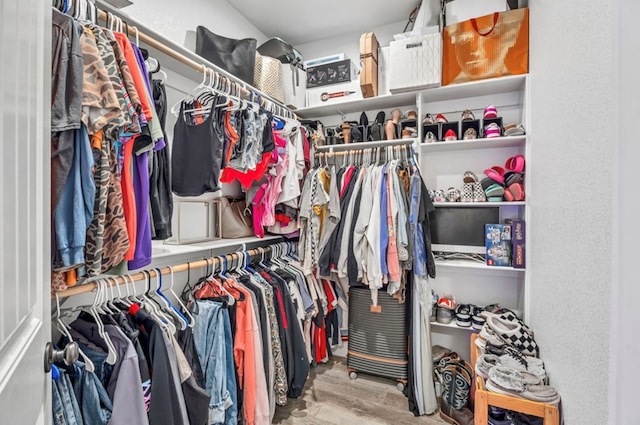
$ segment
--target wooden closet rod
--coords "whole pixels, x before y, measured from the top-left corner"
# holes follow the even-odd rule
[[[186,52],[200,59],[201,62],[196,61],[185,54],[167,45],[171,41],[163,42],[141,30],[144,26],[130,17],[123,14],[102,1],[99,1],[98,18],[106,22],[110,14],[120,19],[126,24],[123,29],[131,37],[136,37],[149,46],[171,57],[193,69],[199,72],[204,73],[207,68],[212,70],[221,76],[227,79],[233,87],[237,88],[241,95],[245,96],[249,96],[253,93],[261,98],[260,102],[262,106],[267,107],[268,102],[295,118],[296,116],[292,111],[280,102],[265,94],[254,87],[205,59],[198,56],[194,53],[182,48]]]
[[[216,265],[221,261],[219,257],[224,257],[231,262],[238,253],[231,253],[221,256],[209,257],[208,259],[185,263],[171,266],[174,273],[184,272],[191,269],[198,268],[203,268],[209,266]],[[87,293],[92,292],[98,287],[94,280],[93,282],[77,285],[63,291],[57,293],[59,298],[65,298]],[[116,281],[118,286],[133,281],[141,281],[146,279],[146,274],[143,272],[139,272],[128,276],[132,277],[127,280],[122,275],[118,276],[105,276],[96,280],[105,280],[108,287],[113,286]],[[250,256],[252,256],[272,250],[270,246],[265,247],[242,251]],[[164,267],[159,269],[162,275],[167,275],[171,273],[170,267]],[[147,269],[152,277],[156,277],[156,269]],[[51,299],[56,299],[56,294],[52,293]]]

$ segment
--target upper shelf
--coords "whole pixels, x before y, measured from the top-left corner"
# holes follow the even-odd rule
[[[362,99],[337,101],[329,104],[298,109],[294,112],[299,116],[307,119],[346,114],[357,112],[376,110],[382,110],[399,107],[416,106],[416,92],[403,93],[392,95],[386,95]]]
[[[524,90],[527,77],[527,74],[518,75],[489,79],[472,82],[450,85],[421,91],[422,99],[425,103],[446,101],[460,99],[520,91]]]
[[[362,99],[337,101],[329,104],[299,109],[295,111],[297,115],[307,119],[358,112],[376,110],[383,110],[398,107],[415,105],[418,93],[421,93],[423,102],[434,102],[468,98],[496,94],[520,91],[524,90],[527,75],[525,74],[451,85],[426,90],[386,95]]]
[[[466,140],[446,141],[442,142],[424,143],[420,144],[421,151],[426,153],[435,152],[469,150],[514,147],[520,147],[525,145],[527,139],[525,134],[521,136],[502,137],[492,138],[485,138]]]

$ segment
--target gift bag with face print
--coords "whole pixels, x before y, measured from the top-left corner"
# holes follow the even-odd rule
[[[506,12],[496,13],[473,19],[445,27],[443,38],[443,53],[442,84],[446,85],[511,75],[528,73],[529,35],[529,8],[522,8]]]

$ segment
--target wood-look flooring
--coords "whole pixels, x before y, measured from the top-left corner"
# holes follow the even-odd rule
[[[437,414],[429,416],[416,417],[409,411],[407,399],[397,388],[395,381],[359,373],[357,380],[349,380],[345,358],[335,356],[326,364],[321,364],[311,370],[311,374],[302,396],[297,399],[289,399],[287,406],[277,408],[273,423],[283,425],[347,425],[351,424],[366,425],[411,425],[415,424],[432,425],[446,424]]]

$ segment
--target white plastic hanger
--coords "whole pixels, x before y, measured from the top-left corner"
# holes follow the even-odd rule
[[[99,336],[104,340],[106,344],[108,349],[108,353],[107,357],[105,361],[111,365],[115,364],[118,358],[117,353],[115,347],[107,333],[106,333],[104,328],[104,324],[99,316],[99,312],[97,308],[98,300],[102,293],[104,287],[104,283],[101,279],[96,282],[97,287],[96,292],[93,303],[89,310],[89,312],[94,319],[96,323],[98,330]]]

